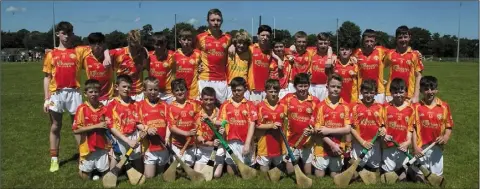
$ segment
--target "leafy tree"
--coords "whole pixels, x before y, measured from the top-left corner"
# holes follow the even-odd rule
[[[117,30],[105,35],[105,41],[107,45],[108,48],[111,49],[123,47],[128,45],[127,40],[127,34],[125,34]]]

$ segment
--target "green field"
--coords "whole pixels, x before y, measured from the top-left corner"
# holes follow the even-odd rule
[[[42,112],[43,98],[43,76],[41,63],[2,63],[1,68],[1,126],[1,188],[102,188],[101,181],[84,181],[79,178],[77,164],[75,160],[66,161],[77,152],[70,124],[66,124],[69,118],[65,118],[63,127],[60,154],[61,166],[59,172],[53,173],[48,172],[50,163],[48,137],[50,127],[48,117]],[[445,147],[444,160],[444,172],[448,188],[479,188],[479,166],[479,132],[478,128],[479,102],[479,68],[477,63],[446,63],[426,62],[424,75],[433,75],[439,78],[439,96],[450,104],[455,124],[452,137]],[[282,188],[295,188],[294,180],[288,178],[275,183],[261,179],[257,179],[246,181],[233,177],[227,176],[218,180],[197,184],[193,184],[184,178],[172,183],[164,183],[159,176],[147,182],[140,188]],[[362,183],[354,183],[349,188],[430,188],[426,185],[411,183],[399,183],[392,185],[382,185],[366,186]],[[327,177],[322,179],[314,179],[314,184],[312,188],[334,188],[333,180]],[[120,183],[119,187],[133,187],[124,180]]]

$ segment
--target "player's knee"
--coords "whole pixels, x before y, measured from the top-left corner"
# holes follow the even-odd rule
[[[88,172],[84,172],[80,170],[79,172],[79,176],[84,180],[88,180],[89,178],[89,173]]]

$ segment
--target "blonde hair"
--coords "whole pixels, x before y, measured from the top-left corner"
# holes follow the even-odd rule
[[[247,45],[247,46],[251,44],[251,40],[249,35],[247,31],[240,31],[236,33],[232,41],[234,45],[235,44],[239,42],[242,42]]]
[[[141,44],[141,35],[139,30],[138,29],[136,30],[132,30],[129,32],[127,37],[127,41],[136,43]]]

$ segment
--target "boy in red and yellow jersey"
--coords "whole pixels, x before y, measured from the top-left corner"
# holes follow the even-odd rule
[[[218,148],[219,144],[220,144],[219,139],[216,138],[214,133],[207,124],[202,121],[206,118],[212,120],[216,120],[219,113],[219,109],[215,107],[216,99],[215,94],[215,90],[210,87],[206,87],[202,90],[200,99],[202,103],[202,109],[196,117],[196,123],[198,130],[197,135],[197,139],[199,144],[198,148],[199,152],[199,159],[195,165],[194,168],[195,171],[200,172],[207,164],[213,151],[216,147],[216,155],[214,165],[215,166],[214,177],[217,178],[221,177],[223,170],[223,166],[225,158],[225,152],[222,148]],[[224,128],[221,127],[217,129],[220,134],[223,134]]]
[[[375,95],[377,95],[377,81],[371,79],[367,79],[362,81],[361,87],[360,91],[363,97],[359,102],[353,104],[351,109],[352,125],[351,133],[355,139],[352,144],[351,156],[356,159],[359,157],[363,148],[369,149],[369,150],[360,163],[360,166],[368,169],[374,171],[379,168],[381,160],[381,152],[380,139],[373,143],[370,142],[380,129],[383,136],[385,130],[383,118],[383,106],[375,101]]]
[[[257,111],[255,105],[251,102],[244,98],[244,94],[247,90],[247,83],[244,78],[236,77],[230,83],[233,94],[232,98],[226,101],[221,105],[219,115],[214,122],[215,125],[221,125],[222,120],[227,120],[228,122],[225,129],[225,138],[235,155],[244,163],[248,165],[253,165],[254,163],[251,151],[252,142],[255,126],[255,122],[257,119]],[[227,172],[230,174],[234,174],[233,167],[234,163],[230,155],[228,153],[225,160],[227,164]]]
[[[199,91],[208,86],[215,89],[217,98],[221,103],[227,99],[227,79],[226,75],[227,61],[227,49],[231,43],[231,35],[222,32],[220,28],[223,20],[221,11],[217,9],[210,9],[207,14],[208,30],[197,35],[196,40],[196,48],[201,51],[200,53],[202,70],[199,75]]]
[[[188,96],[189,99],[197,99],[198,95],[198,73],[197,71],[200,59],[200,51],[193,48],[193,31],[186,29],[182,29],[179,33],[179,41],[182,47],[176,51],[173,56],[172,60],[172,64],[175,69],[175,78],[183,78],[186,82],[189,93]]]
[[[106,37],[100,32],[96,32],[94,33],[90,33],[88,37],[89,44],[90,48],[88,53],[85,54],[85,57],[82,57],[82,65],[86,72],[87,79],[94,79],[99,81],[100,85],[100,89],[99,100],[103,105],[107,105],[113,95],[114,90],[113,87],[113,78],[112,80],[113,71],[112,67],[105,67],[102,62],[106,57],[104,56],[104,52],[106,49],[104,42]]]
[[[175,98],[175,101],[170,104],[168,110],[169,127],[171,134],[172,142],[171,142],[173,151],[178,155],[182,157],[181,158],[187,165],[191,166],[194,164],[196,151],[196,147],[192,146],[195,144],[197,128],[196,127],[196,122],[195,118],[200,110],[200,102],[193,100],[187,98],[188,91],[187,84],[185,80],[180,78],[173,80],[171,84],[172,91]],[[179,153],[185,146],[185,150],[183,155]]]
[[[299,31],[294,35],[295,41],[294,43],[295,47],[295,52],[291,53],[293,57],[292,68],[290,76],[289,90],[290,94],[295,92],[295,88],[293,82],[295,76],[300,73],[308,73],[310,69],[311,63],[311,58],[310,53],[307,52],[306,48],[307,34],[303,31]]]
[[[342,79],[340,75],[336,74],[333,74],[329,77],[327,86],[328,90],[328,97],[317,106],[315,119],[315,133],[320,135],[314,136],[314,155],[312,164],[315,168],[315,175],[318,177],[323,177],[327,168],[330,170],[330,175],[332,178],[340,172],[343,164],[342,157],[346,148],[344,136],[349,133],[351,129],[350,122],[350,114],[349,105],[343,101],[341,96],[342,84]]]
[[[443,145],[447,143],[450,138],[454,124],[453,121],[448,103],[435,96],[438,92],[438,85],[437,78],[430,76],[424,76],[420,81],[420,90],[423,95],[423,100],[414,105],[416,118],[416,124],[413,139],[414,144],[413,148],[417,157],[420,157],[420,163],[425,165],[432,173],[443,177]],[[434,142],[438,142],[435,146],[422,155],[422,149]],[[421,170],[416,172],[421,175]]]
[[[376,42],[376,32],[370,29],[366,29],[362,36],[363,46],[354,52],[353,56],[356,57],[359,71],[358,76],[358,83],[362,83],[362,81],[367,79],[371,79],[375,81],[377,86],[377,93],[375,96],[375,101],[381,104],[383,104],[385,100],[385,89],[383,76],[384,70],[384,63],[383,61],[388,49],[384,48],[380,46],[375,46]],[[362,94],[360,94],[359,98],[362,99]]]
[[[357,102],[358,96],[358,82],[357,78],[358,74],[358,65],[352,61],[350,57],[352,53],[352,49],[351,45],[345,43],[340,45],[339,49],[340,53],[339,57],[333,65],[333,71],[343,78],[342,89],[340,95],[343,100],[348,104],[352,103]]]
[[[139,136],[138,130],[143,131],[145,127],[138,122],[137,108],[134,100],[130,96],[132,80],[128,75],[119,75],[116,79],[115,89],[118,96],[114,98],[107,106],[106,118],[108,126],[118,144],[121,154],[112,157],[110,163],[110,168],[114,167],[120,159],[121,155],[125,155],[129,148],[133,148],[133,152],[128,158],[133,161],[133,166],[136,168],[140,168],[144,165],[141,159],[141,148],[138,144],[137,140]]]
[[[105,129],[107,129],[107,125],[103,119],[106,109],[99,101],[99,96],[100,84],[98,80],[90,79],[85,82],[85,93],[87,101],[78,107],[75,116],[74,122],[72,128],[73,132],[77,134],[81,134],[81,143],[79,146],[80,159],[79,168],[79,174],[82,179],[88,179],[91,172],[95,169],[103,175],[107,171],[109,170],[108,150],[110,147],[105,136]]]
[[[169,161],[170,154],[163,146],[161,143],[161,138],[165,142],[169,131],[167,125],[168,105],[160,100],[159,95],[160,92],[158,79],[152,76],[144,78],[144,92],[146,99],[136,103],[137,107],[138,117],[140,123],[145,126],[145,130],[149,133],[146,137],[149,145],[144,158],[144,174],[146,178],[153,178],[156,174],[156,169],[163,173],[165,164]]]
[[[232,41],[232,44],[235,48],[235,53],[228,56],[227,69],[227,80],[228,86],[231,80],[236,77],[241,77],[248,81],[248,77],[249,65],[251,57],[251,54],[248,49],[251,44],[250,37],[246,31],[241,31],[236,34]],[[228,93],[227,98],[231,98],[233,94],[229,85],[227,88]],[[248,99],[250,94],[249,92],[245,92],[245,98]]]
[[[410,102],[405,99],[405,96],[408,90],[406,83],[401,78],[396,78],[392,80],[390,87],[390,92],[393,96],[393,100],[386,104],[385,105],[384,116],[386,130],[385,141],[392,139],[399,143],[400,147],[395,147],[392,142],[386,142],[386,147],[383,151],[382,158],[383,164],[381,167],[385,174],[398,170],[408,159],[405,154],[412,141],[413,126],[415,118],[415,111]],[[400,175],[399,180],[403,180],[406,176],[405,171],[396,175]]]
[[[280,90],[278,95],[279,99],[281,99],[286,95],[289,93],[288,87],[291,71],[291,65],[288,61],[288,59],[285,52],[285,42],[282,40],[278,39],[274,39],[273,45],[275,46],[273,48],[274,54],[271,55],[276,59],[273,60],[276,60],[273,65],[270,74],[270,78],[274,79],[278,79],[280,84]]]
[[[326,86],[327,82],[327,69],[330,69],[332,67],[332,63],[331,59],[335,60],[336,55],[328,55],[328,51],[330,43],[329,33],[319,33],[317,36],[317,48],[313,51],[308,52],[313,54],[311,54],[311,66],[309,72],[311,75],[311,85],[309,91],[312,95],[316,97],[321,101],[327,98],[327,90]],[[330,62],[329,60],[330,57]]]
[[[160,100],[164,101],[169,105],[173,100],[171,89],[171,82],[174,77],[172,61],[171,60],[175,51],[167,50],[167,40],[166,35],[162,32],[155,32],[152,37],[153,42],[154,50],[149,52],[149,60],[150,60],[148,68],[149,76],[157,78],[159,82],[158,83],[160,92],[159,93]]]
[[[306,174],[311,174],[312,152],[312,147],[309,141],[310,136],[314,131],[308,127],[314,124],[313,123],[312,119],[315,114],[314,110],[320,102],[316,97],[310,95],[308,92],[310,85],[309,77],[307,73],[299,73],[294,77],[293,81],[295,89],[295,93],[289,93],[279,102],[287,107],[287,111],[288,125],[287,138],[289,145],[296,148],[294,154],[296,159],[301,158],[304,165],[304,170]],[[287,165],[287,171],[292,174],[293,171],[293,166],[290,159]],[[303,139],[299,141],[302,135],[304,135]],[[296,143],[300,144],[295,147]]]
[[[256,126],[258,130],[263,130],[262,135],[258,141],[257,154],[256,160],[260,166],[260,170],[264,172],[269,171],[271,163],[275,166],[281,163],[283,160],[286,150],[282,137],[278,129],[286,129],[283,126],[286,115],[287,107],[283,104],[279,104],[279,99],[278,95],[280,90],[280,84],[278,80],[274,79],[268,79],[265,83],[266,95],[266,99],[258,105],[258,120]]]
[[[407,89],[408,93],[406,95],[407,99],[410,99],[413,103],[418,102],[419,94],[419,83],[421,78],[421,74],[424,67],[418,51],[414,51],[409,45],[411,34],[407,26],[399,26],[396,31],[396,50],[391,50],[386,54],[385,61],[385,66],[390,67],[390,74],[389,79],[387,85],[386,97],[387,96],[386,100],[389,101],[392,95],[389,90],[392,80],[396,78],[400,78],[406,82]]]
[[[120,75],[124,74],[130,76],[133,82],[131,92],[130,90],[130,95],[135,101],[139,101],[143,100],[143,90],[142,86],[143,74],[143,70],[148,66],[149,62],[148,54],[148,50],[143,46],[140,33],[138,30],[131,30],[128,34],[127,40],[128,42],[128,47],[118,48],[110,51],[110,53],[114,62],[114,68],[116,75]]]

